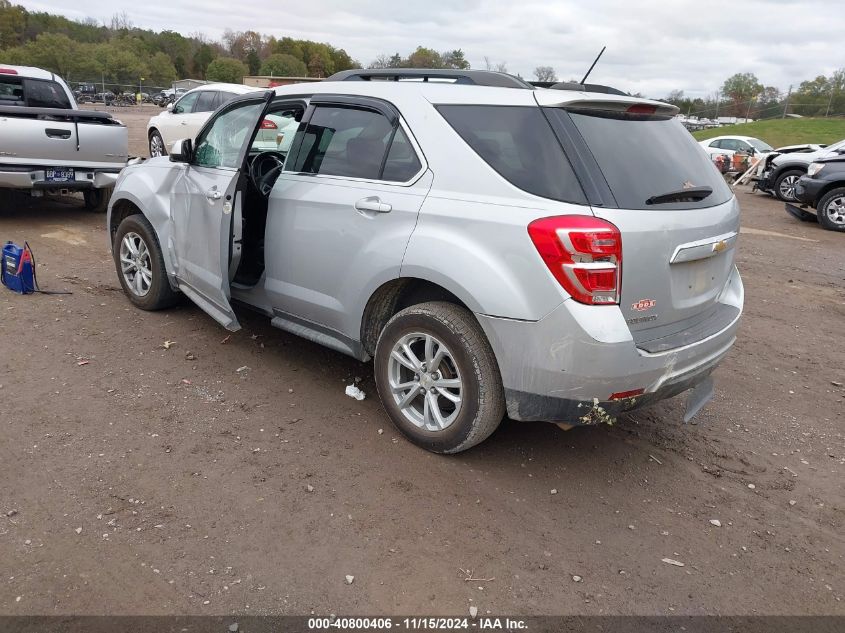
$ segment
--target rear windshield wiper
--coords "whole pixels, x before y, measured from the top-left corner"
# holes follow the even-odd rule
[[[661,204],[674,202],[695,201],[700,201],[707,197],[713,193],[713,189],[707,186],[686,188],[653,196],[646,200],[646,205]]]

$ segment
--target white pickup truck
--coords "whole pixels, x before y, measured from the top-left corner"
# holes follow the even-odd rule
[[[96,211],[105,211],[113,187],[128,158],[128,129],[109,113],[78,109],[73,95],[63,80],[51,72],[31,67],[4,65],[0,62],[0,189],[29,190],[33,196],[42,196],[46,193],[63,194],[82,191],[86,208]]]

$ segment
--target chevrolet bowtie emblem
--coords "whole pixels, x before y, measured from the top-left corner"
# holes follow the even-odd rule
[[[722,240],[718,242],[713,244],[713,252],[721,252],[727,249],[728,247],[728,243],[724,240]]]

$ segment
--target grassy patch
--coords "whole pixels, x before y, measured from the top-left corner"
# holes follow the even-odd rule
[[[828,144],[845,139],[845,118],[803,118],[801,119],[780,119],[766,120],[705,130],[696,131],[692,135],[699,141],[719,136],[730,135],[749,136],[759,138],[774,147],[806,143]]]

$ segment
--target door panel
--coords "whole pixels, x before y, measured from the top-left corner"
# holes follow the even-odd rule
[[[431,185],[432,174],[428,170],[415,184],[408,186],[353,181],[336,178],[284,173],[279,178],[270,196],[265,247],[266,271],[266,290],[274,308],[335,330],[355,340],[359,339],[360,307],[381,283],[398,277],[403,256],[423,201]]]
[[[239,171],[191,166],[187,167],[175,184],[171,199],[171,206],[174,225],[174,248],[179,267],[177,276],[180,288],[205,311],[227,329],[234,331],[240,327],[228,301],[229,293],[228,262],[232,211],[239,175]]]
[[[229,265],[233,211],[239,215],[236,205],[241,204],[239,190],[241,172],[248,142],[258,124],[266,105],[264,98],[238,102],[219,113],[197,142],[192,163],[186,167],[174,185],[171,197],[171,212],[173,223],[173,247],[177,268],[177,279],[179,286],[195,303],[226,328],[233,331],[240,328],[235,315],[229,304]]]

